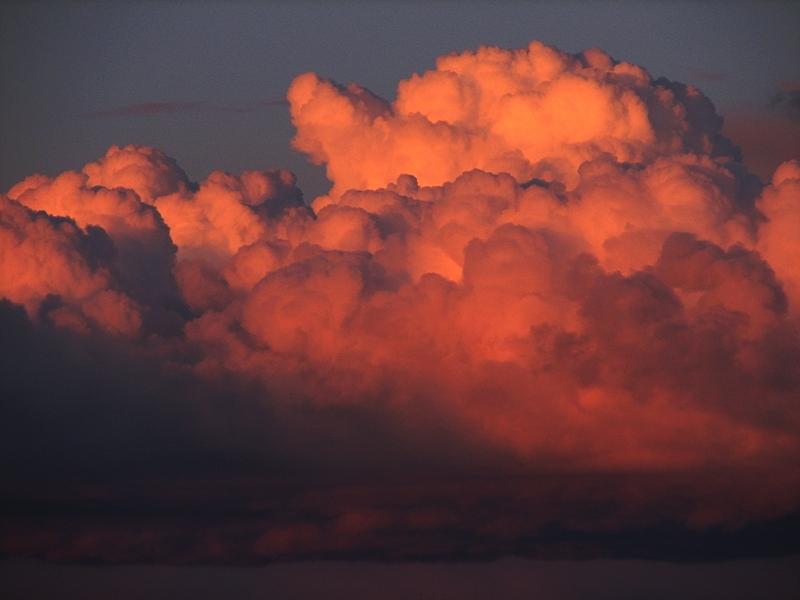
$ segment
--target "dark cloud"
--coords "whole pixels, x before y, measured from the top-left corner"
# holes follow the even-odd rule
[[[784,89],[777,92],[771,97],[768,103],[768,108],[773,112],[786,117],[795,121],[800,120],[800,87],[797,86],[792,89]]]
[[[800,566],[800,559],[793,557],[782,559],[741,560],[718,563],[682,564],[640,560],[534,561],[511,558],[497,561],[461,563],[452,562],[387,564],[375,562],[341,561],[323,561],[274,564],[262,568],[139,566],[113,567],[52,565],[26,561],[9,561],[0,564],[0,572],[7,598],[17,600],[57,595],[67,600],[112,596],[121,600],[147,598],[161,600],[183,597],[206,599],[235,596],[241,600],[262,599],[267,589],[271,596],[300,599],[325,597],[334,600],[381,597],[386,600],[403,600],[412,597],[422,600],[475,600],[498,597],[508,600],[565,600],[631,598],[704,600],[710,597],[744,600],[762,596],[766,589],[773,600],[793,600],[800,591],[800,583],[795,575]]]

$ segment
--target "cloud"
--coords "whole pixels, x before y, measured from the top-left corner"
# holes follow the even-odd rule
[[[163,101],[161,102],[148,102],[132,104],[116,108],[106,110],[102,110],[86,113],[85,116],[96,117],[131,116],[149,116],[163,114],[167,114],[190,111],[200,108],[201,103],[197,102]]]
[[[800,278],[795,262],[792,258],[800,249],[796,233],[800,224],[800,164],[796,159],[782,164],[774,173],[771,185],[767,187],[759,200],[759,208],[767,219],[760,229],[758,249],[781,279],[791,300],[792,309],[797,311],[800,304]]]
[[[717,153],[725,150],[719,139],[721,121],[708,100],[696,88],[652,77],[644,69],[629,63],[617,62],[600,49],[591,49],[572,56],[535,41],[526,48],[512,51],[491,47],[440,57],[435,69],[398,83],[397,99],[391,103],[354,84],[344,87],[309,72],[296,78],[286,94],[297,133],[293,144],[317,163],[325,163],[336,194],[351,188],[385,187],[403,173],[414,174],[422,185],[439,185],[473,168],[510,173],[522,182],[535,178],[561,181],[573,188],[578,167],[587,160],[607,154],[622,162],[646,162],[657,156],[691,151]]]
[[[7,196],[34,210],[72,219],[81,228],[98,227],[113,241],[113,269],[120,283],[138,300],[150,304],[178,301],[170,273],[176,251],[168,229],[158,211],[142,202],[135,192],[126,187],[103,187],[97,185],[96,174],[90,167],[91,176],[84,172],[64,172],[53,179],[35,175],[27,178],[10,189]],[[132,171],[128,170],[120,176],[126,182]]]
[[[43,315],[59,324],[88,333],[90,324],[113,333],[132,334],[137,332],[141,323],[139,307],[131,298],[113,288],[117,287],[113,272],[113,244],[101,227],[90,226],[83,232],[72,220],[50,216],[43,212],[34,212],[12,200],[0,199],[0,243],[3,257],[0,266],[3,297],[24,306],[30,315]]]
[[[702,81],[714,82],[727,80],[730,76],[729,73],[693,67],[686,65],[682,65],[689,73],[693,77]]]
[[[782,89],[775,93],[770,99],[767,107],[772,111],[787,117],[795,121],[800,120],[800,84],[797,82],[785,82]]]
[[[266,108],[278,106],[286,106],[287,102],[283,99],[266,99],[246,104],[236,105],[220,105],[197,101],[155,101],[132,104],[110,109],[87,112],[83,116],[95,118],[102,117],[140,117],[189,112],[222,112],[247,113]]]
[[[492,557],[511,552],[546,554],[553,527],[576,556],[620,552],[627,536],[668,525],[683,540],[701,540],[703,531],[754,530],[797,517],[800,500],[795,464],[800,450],[800,282],[797,277],[798,164],[786,161],[763,187],[720,131],[722,119],[698,89],[652,76],[595,48],[573,56],[536,42],[520,50],[485,49],[440,57],[436,69],[401,81],[392,103],[357,85],[341,86],[312,73],[298,76],[288,91],[297,147],[328,168],[331,191],[307,205],[292,173],[285,170],[216,172],[193,183],[174,160],[153,147],[117,146],[79,171],[25,178],[3,197],[2,310],[12,336],[4,350],[14,362],[4,383],[14,392],[2,421],[15,424],[0,456],[35,456],[36,477],[18,490],[22,504],[54,494],[63,513],[86,495],[132,521],[91,513],[74,528],[59,517],[38,526],[36,508],[0,538],[3,553],[75,560],[232,561],[360,556],[413,558]],[[155,517],[130,516],[124,500],[135,477],[151,482],[144,496]],[[52,402],[70,417],[63,433],[35,428]],[[189,496],[205,516],[188,523],[170,516]],[[26,479],[23,464],[10,458],[16,482]],[[55,451],[60,435],[74,450]]]

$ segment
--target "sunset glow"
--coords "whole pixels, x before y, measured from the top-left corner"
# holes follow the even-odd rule
[[[521,48],[481,46],[436,57],[435,66],[399,80],[392,98],[318,72],[297,73],[286,91],[293,148],[324,170],[331,187],[313,198],[293,172],[278,165],[232,173],[222,167],[194,181],[181,166],[182,156],[123,139],[90,162],[59,173],[28,175],[0,194],[0,324],[3,334],[4,496],[11,511],[0,529],[0,555],[71,562],[257,564],[275,560],[563,558],[655,557],[676,560],[797,553],[771,532],[797,526],[800,493],[800,156],[786,156],[768,178],[756,176],[713,102],[695,85],[673,81],[596,47],[573,53],[533,40]],[[109,108],[103,118],[138,118]]]

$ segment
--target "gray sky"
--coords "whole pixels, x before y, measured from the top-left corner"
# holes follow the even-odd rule
[[[195,2],[60,3],[2,4],[0,66],[4,83],[0,110],[0,190],[33,172],[56,173],[99,157],[110,144],[136,143],[157,146],[176,158],[194,180],[204,177],[210,170],[285,167],[295,171],[308,198],[327,189],[324,175],[288,147],[293,132],[285,106],[271,101],[280,99],[294,76],[309,69],[342,82],[356,81],[385,96],[393,96],[397,80],[433,66],[436,55],[486,44],[517,48],[536,38],[571,52],[598,45],[618,58],[644,65],[653,75],[698,84],[722,111],[764,107],[780,81],[800,79],[797,58],[800,54],[800,10],[797,3],[697,2],[640,2],[493,2],[357,2],[229,3]],[[149,114],[116,114],[117,109],[144,103],[175,103],[153,106]]]

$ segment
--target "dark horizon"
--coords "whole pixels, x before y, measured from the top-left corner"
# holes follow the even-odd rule
[[[235,597],[240,600],[263,598],[267,589],[269,598],[313,598],[323,596],[332,600],[363,598],[438,600],[476,600],[489,597],[518,600],[534,597],[538,600],[631,599],[646,597],[652,600],[724,598],[728,600],[744,600],[759,597],[766,589],[773,600],[795,599],[800,587],[796,573],[800,567],[800,559],[796,556],[784,559],[739,561],[719,563],[679,564],[637,560],[623,561],[605,560],[576,562],[505,560],[479,563],[378,563],[340,562],[280,563],[266,567],[216,567],[212,569],[193,567],[106,567],[47,565],[32,563],[0,563],[0,581],[4,581],[7,600],[34,598],[57,591],[63,600],[110,597],[125,600],[145,597],[151,600],[169,599],[177,597],[206,598]]]

